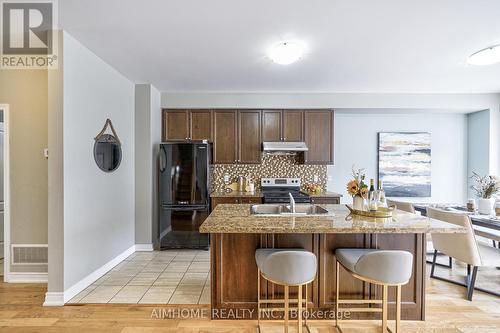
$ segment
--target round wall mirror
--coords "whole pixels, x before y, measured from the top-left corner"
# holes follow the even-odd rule
[[[102,134],[99,138],[95,140],[94,149],[94,158],[96,163],[101,170],[105,172],[111,172],[117,169],[121,163],[122,155],[121,145],[117,139],[113,135],[107,134]]]

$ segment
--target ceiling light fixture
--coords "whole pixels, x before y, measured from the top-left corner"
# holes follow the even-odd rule
[[[477,52],[471,55],[467,60],[469,64],[473,65],[482,66],[491,65],[500,62],[500,45],[496,45],[484,49]]]
[[[269,55],[270,59],[274,62],[278,64],[284,65],[288,65],[292,63],[297,61],[303,57],[304,47],[302,43],[294,41],[287,41],[285,42],[280,42],[274,45],[271,49]]]

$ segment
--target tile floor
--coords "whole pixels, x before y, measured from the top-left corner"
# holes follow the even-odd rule
[[[209,275],[210,265],[209,251],[185,250],[170,250],[169,251],[137,252],[133,254],[72,299],[69,303],[114,303],[137,304],[210,304],[210,279]]]

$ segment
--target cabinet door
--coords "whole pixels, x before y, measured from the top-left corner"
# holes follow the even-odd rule
[[[260,163],[261,159],[261,111],[239,111],[239,123],[238,130],[239,134],[238,145],[238,163]]]
[[[274,110],[263,110],[262,113],[262,141],[281,141],[282,139],[281,127],[282,121],[282,112]]]
[[[237,155],[236,151],[237,147],[237,111],[231,110],[216,110],[214,113],[214,163],[237,163]]]
[[[239,199],[239,203],[244,204],[258,204],[262,203],[262,199],[259,197],[242,197]]]
[[[163,140],[185,140],[189,139],[189,112],[186,110],[164,110],[163,119]]]
[[[190,138],[193,140],[207,140],[212,141],[212,112],[209,110],[191,110],[191,127],[190,131],[191,133]]]
[[[311,110],[304,112],[305,125],[304,127],[305,141],[309,150],[305,154],[305,162],[308,164],[333,164],[333,111],[321,111]]]
[[[283,137],[283,141],[304,141],[303,130],[303,111],[299,110],[284,110],[283,113],[283,131],[282,129]]]
[[[212,212],[218,204],[236,204],[240,203],[239,200],[239,198],[235,197],[213,197],[212,200],[212,208],[211,206]]]

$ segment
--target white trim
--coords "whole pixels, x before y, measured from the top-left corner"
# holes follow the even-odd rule
[[[48,281],[48,273],[46,272],[37,273],[35,272],[10,272],[7,274],[5,274],[4,281],[10,283],[47,283]]]
[[[46,292],[45,296],[45,300],[43,304],[43,306],[63,306],[64,304],[64,293],[62,292]]]
[[[4,180],[4,233],[4,281],[9,283],[10,269],[10,221],[10,212],[11,210],[10,195],[10,142],[9,138],[10,128],[9,106],[5,104],[0,104],[0,108],[3,112],[4,132],[4,156],[3,160],[4,166],[4,172],[3,176]]]
[[[91,273],[64,291],[63,303],[67,302],[94,282],[105,274],[115,266],[117,265],[129,256],[135,252],[136,246],[132,244],[132,246],[117,256],[113,259]]]
[[[154,244],[136,244],[135,247],[135,251],[140,252],[149,252],[154,250],[153,245]]]

